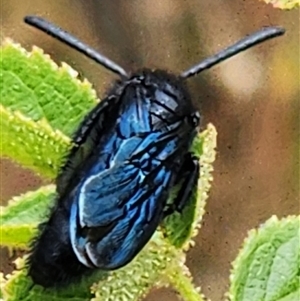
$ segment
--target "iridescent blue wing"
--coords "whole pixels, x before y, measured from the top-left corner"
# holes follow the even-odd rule
[[[159,133],[152,133],[143,139],[132,155],[130,160],[117,160],[115,165],[97,175],[90,176],[81,187],[78,193],[77,201],[73,203],[71,210],[70,229],[72,246],[79,260],[85,265],[109,270],[118,268],[129,262],[143,247],[151,237],[163,216],[163,211],[172,182],[174,173],[167,155],[171,156],[175,150],[180,150],[175,142],[182,141],[175,131],[167,134]]]

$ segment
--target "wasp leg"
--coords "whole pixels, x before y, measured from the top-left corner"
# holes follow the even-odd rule
[[[200,168],[199,161],[198,157],[194,156],[190,153],[188,153],[180,170],[179,170],[177,178],[175,182],[175,186],[181,183],[180,188],[176,196],[171,205],[167,207],[164,213],[165,217],[171,214],[175,211],[181,213],[185,206],[188,202],[190,198],[197,183],[199,176]]]

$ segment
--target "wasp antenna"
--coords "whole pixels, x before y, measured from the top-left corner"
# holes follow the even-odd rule
[[[121,76],[121,77],[128,78],[127,72],[120,66],[89,46],[85,44],[75,37],[52,23],[42,18],[35,16],[27,16],[24,18],[24,22],[48,34],[77,50],[85,55],[103,66],[109,70]]]
[[[208,69],[217,64],[239,53],[260,43],[272,38],[283,35],[285,33],[285,29],[280,27],[266,27],[261,30],[254,33],[240,40],[234,44],[214,55],[205,59],[196,65],[193,66],[189,69],[181,73],[180,76],[185,79],[193,76],[203,71],[204,70]]]

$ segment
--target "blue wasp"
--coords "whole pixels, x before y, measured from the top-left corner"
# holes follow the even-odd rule
[[[118,65],[50,22],[35,16],[26,16],[25,22],[64,42],[120,76],[107,97],[88,113],[73,137],[74,146],[71,150],[57,178],[57,200],[48,221],[40,226],[40,233],[33,243],[28,262],[30,275],[35,283],[46,287],[61,286],[76,280],[96,269],[109,270],[117,269],[129,263],[140,251],[150,239],[164,217],[176,210],[181,212],[188,200],[199,175],[199,160],[189,151],[194,138],[197,134],[200,121],[199,113],[193,104],[185,83],[187,79],[246,49],[266,40],[283,34],[285,29],[278,27],[265,28],[245,38],[215,55],[208,58],[177,76],[161,70],[154,71],[146,69],[130,74]],[[177,196],[171,205],[167,203],[170,190],[184,179]]]

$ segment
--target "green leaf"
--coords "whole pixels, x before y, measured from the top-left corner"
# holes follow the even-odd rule
[[[279,299],[278,301],[299,301],[300,299],[300,287],[299,289],[285,296],[284,297]]]
[[[1,244],[2,246],[18,248],[25,249],[27,248],[28,242],[34,235],[36,233],[36,229],[35,225],[31,224],[27,224],[29,225],[9,225],[1,226]]]
[[[249,236],[244,243],[242,250],[233,264],[233,269],[231,277],[231,284],[229,298],[232,301],[252,301],[256,300],[265,301],[292,301],[300,299],[295,299],[300,289],[300,217],[292,216],[279,220],[274,216],[257,230],[250,231]]]
[[[24,166],[31,169],[45,177],[53,178],[56,176],[64,154],[67,152],[70,147],[70,139],[58,131],[53,131],[46,120],[41,120],[35,122],[21,114],[20,112],[12,112],[0,105],[1,138],[1,156],[10,158]]]
[[[173,265],[167,269],[165,274],[168,280],[168,283],[173,286],[172,287],[176,288],[177,292],[179,293],[183,300],[194,301],[204,301],[204,300],[208,301],[204,296],[204,295],[200,293],[200,287],[195,287],[192,281],[192,278],[190,273],[188,269],[182,263],[181,265],[177,263]]]
[[[71,134],[85,115],[97,102],[96,96],[89,83],[85,79],[82,83],[76,78],[77,74],[73,69],[65,64],[59,67],[41,50],[35,47],[32,52],[28,52],[18,45],[8,40],[0,47],[0,79],[1,103],[0,108],[1,130],[1,156],[8,157],[24,166],[37,172],[43,176],[52,178],[57,175],[63,157],[70,148],[70,139],[66,136]]]
[[[0,222],[1,238],[0,242],[2,246],[27,249],[28,243],[36,233],[36,228],[38,224],[46,219],[49,215],[49,208],[52,207],[55,195],[55,189],[54,185],[49,185],[41,188],[34,192],[29,192],[18,197],[13,198],[6,207],[1,207],[0,216]]]
[[[85,80],[82,82],[77,79],[77,72],[64,62],[60,68],[51,60],[49,56],[44,54],[42,50],[36,47],[29,53],[19,45],[7,39],[0,49],[0,80],[1,104],[12,111],[19,111],[24,115],[35,121],[46,119],[47,121],[54,130],[59,130],[68,136],[72,133],[82,119],[86,114],[97,102],[95,91],[91,88],[91,84]]]
[[[174,262],[180,262],[184,260],[185,256],[182,252],[179,252],[165,241],[161,233],[158,230],[154,235],[151,240],[133,261],[125,267],[115,271],[111,272],[109,278],[99,282],[96,286],[95,284],[92,289],[96,296],[91,301],[120,301],[139,300],[148,293],[148,292],[155,284],[159,286],[166,272]]]
[[[165,218],[162,226],[164,232],[171,244],[178,248],[182,248],[187,249],[192,243],[192,238],[196,236],[200,227],[202,218],[205,212],[204,209],[208,196],[208,192],[210,188],[210,183],[212,180],[212,174],[213,168],[212,163],[214,162],[216,154],[215,147],[216,149],[216,141],[217,133],[215,128],[212,124],[208,124],[207,129],[202,132],[193,142],[192,151],[196,156],[200,158],[200,177],[196,186],[188,203],[181,214],[176,212]],[[172,193],[171,199],[174,199],[179,188],[178,186]]]

